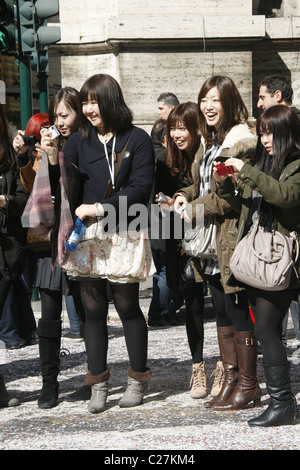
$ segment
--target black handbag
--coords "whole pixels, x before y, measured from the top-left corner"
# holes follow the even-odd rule
[[[181,281],[186,282],[194,282],[195,280],[194,269],[192,259],[191,257],[186,257],[184,254],[179,261],[179,266]]]

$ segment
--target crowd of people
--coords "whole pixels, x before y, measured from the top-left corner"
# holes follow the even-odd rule
[[[269,426],[293,424],[297,421],[297,404],[291,389],[288,358],[283,338],[288,313],[291,306],[296,334],[299,330],[300,260],[296,261],[288,287],[276,292],[252,287],[235,279],[229,266],[236,246],[257,220],[267,228],[286,234],[294,230],[299,236],[300,176],[300,121],[292,101],[293,90],[287,80],[279,76],[266,77],[260,84],[257,105],[263,112],[255,124],[249,118],[248,111],[236,85],[230,77],[217,75],[207,78],[200,89],[197,102],[180,102],[173,93],[162,93],[157,100],[158,116],[150,135],[144,130],[133,125],[133,114],[125,102],[120,84],[110,75],[96,74],[86,80],[79,91],[69,87],[61,89],[50,99],[49,114],[37,114],[32,117],[25,131],[20,130],[12,141],[6,116],[1,106],[0,181],[0,244],[0,311],[8,330],[17,331],[27,345],[38,339],[42,382],[38,404],[40,408],[51,408],[58,405],[62,303],[65,299],[71,327],[70,338],[81,341],[84,332],[88,374],[81,388],[69,396],[70,400],[89,400],[88,411],[96,414],[105,410],[109,388],[108,341],[107,320],[109,301],[113,301],[122,323],[129,359],[127,388],[119,403],[122,408],[141,405],[151,377],[148,365],[148,327],[139,304],[139,283],[153,275],[152,298],[148,314],[148,326],[156,327],[182,324],[177,312],[184,304],[187,340],[191,355],[191,397],[197,399],[211,398],[204,405],[211,410],[240,410],[250,404],[259,405],[262,393],[257,378],[257,350],[261,347],[267,388],[270,398],[268,407],[259,417],[249,420],[249,426]],[[193,222],[199,205],[204,208],[203,216],[206,225],[215,227],[213,234],[216,250],[211,256],[186,254],[183,243],[185,224]],[[204,296],[208,290],[212,298],[220,356],[216,364],[214,384],[209,391],[203,351],[205,338],[204,317]],[[136,205],[146,207],[151,215],[144,226],[142,219],[132,236],[133,211]],[[36,326],[30,303],[32,288],[38,289],[41,300],[41,318]],[[10,396],[0,375],[0,406],[15,406],[20,402]],[[217,172],[220,161],[233,171],[222,176]],[[75,233],[79,226],[79,236],[72,239],[72,250],[66,243],[71,233]],[[16,288],[21,289],[26,302],[18,305]],[[161,208],[152,218],[151,205]],[[184,230],[180,237],[175,230],[175,224]],[[52,136],[52,125],[58,129],[58,136]],[[28,141],[27,135],[35,136],[33,143]],[[111,209],[116,216],[111,225]],[[26,322],[22,315],[27,305]],[[127,210],[124,215],[124,198]]]

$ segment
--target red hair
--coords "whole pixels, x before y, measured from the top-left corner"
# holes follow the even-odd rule
[[[26,127],[25,131],[25,135],[33,135],[37,138],[37,142],[40,142],[41,135],[40,134],[41,127],[50,127],[49,116],[47,113],[37,113],[32,116],[29,120]]]

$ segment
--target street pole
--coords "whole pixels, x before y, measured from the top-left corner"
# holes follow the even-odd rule
[[[40,108],[40,112],[43,113],[48,113],[48,76],[47,72],[39,72],[39,90]]]
[[[19,63],[20,90],[20,96],[21,118],[21,129],[25,130],[28,121],[32,115],[32,99],[31,80],[31,76],[30,57],[21,57]]]

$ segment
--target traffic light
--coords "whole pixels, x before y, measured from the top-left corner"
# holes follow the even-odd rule
[[[18,14],[19,36],[19,51],[23,54],[30,53],[36,49],[35,28],[35,19],[34,14],[35,10],[33,1],[17,0]]]
[[[42,72],[47,72],[49,71],[48,52],[48,46],[44,46],[44,47],[38,50],[39,51],[34,51],[31,56],[31,67],[33,71],[39,72],[44,71]]]
[[[3,55],[7,55],[14,54],[16,49],[16,43],[15,20],[15,11],[14,0],[0,0],[0,51]]]
[[[47,25],[46,19],[55,15],[59,12],[59,0],[33,0],[29,1],[21,0],[17,0],[19,25],[19,35],[20,49],[23,55],[38,51],[44,47],[59,41],[61,37],[60,27],[48,26]]]
[[[38,46],[47,46],[53,44],[61,40],[61,34],[60,27],[50,26],[47,25],[46,19],[55,15],[59,13],[59,0],[37,0],[35,4],[36,16],[36,26],[37,38]]]
[[[48,57],[48,46],[59,41],[61,37],[60,27],[48,26],[46,19],[53,16],[59,12],[59,4],[58,0],[37,0],[35,5],[36,9],[36,20],[39,24],[36,28],[37,32],[37,52],[33,54],[31,63],[33,70],[40,72],[47,72],[49,68]]]

